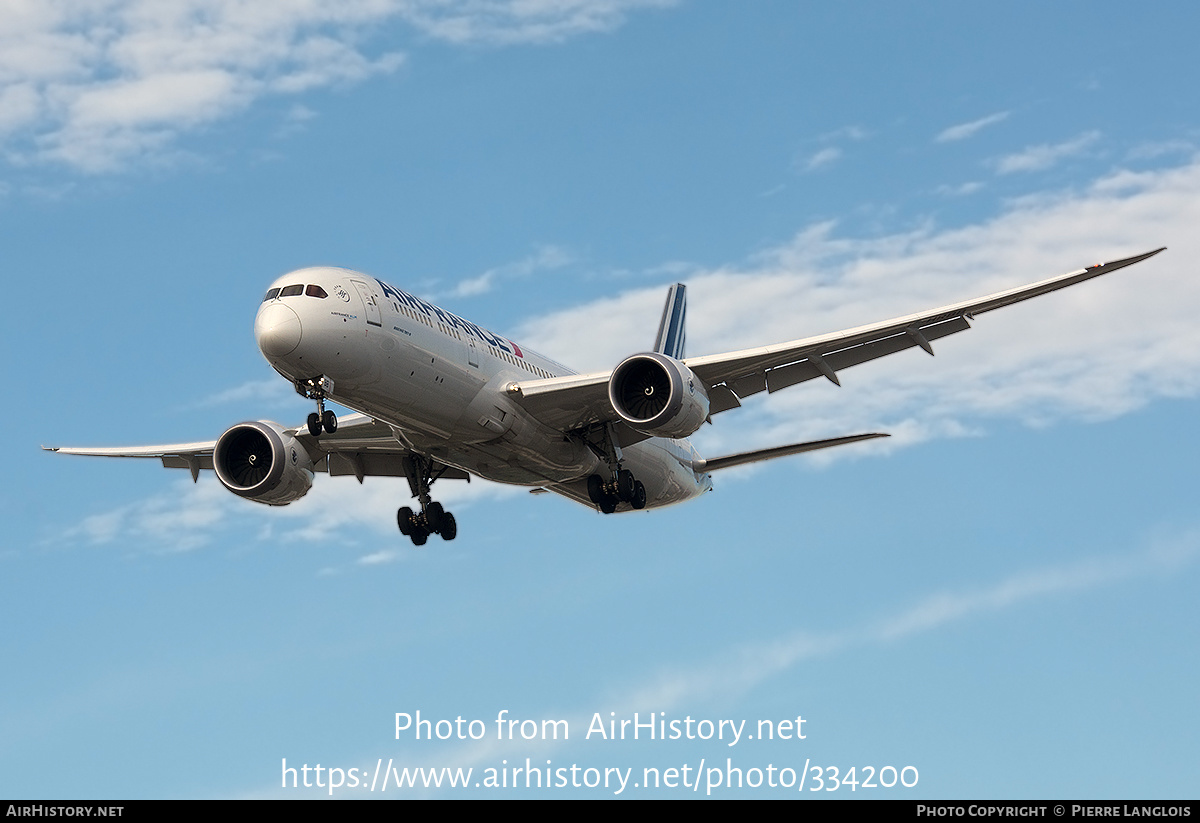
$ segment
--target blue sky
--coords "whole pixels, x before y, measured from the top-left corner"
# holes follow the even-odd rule
[[[280,789],[281,763],[342,768],[540,765],[633,769],[708,765],[918,769],[915,789],[852,793],[904,797],[1195,797],[1199,524],[1195,502],[1199,376],[1200,132],[1192,43],[1199,19],[1190,4],[1037,3],[817,6],[769,2],[349,2],[330,13],[305,3],[108,2],[10,5],[0,12],[0,229],[7,293],[3,342],[18,389],[8,403],[12,457],[3,492],[0,794],[39,797],[259,797],[329,794]],[[608,518],[565,500],[478,482],[436,488],[459,522],[459,539],[416,549],[395,531],[394,510],[409,501],[404,481],[320,477],[303,501],[273,510],[149,462],[53,457],[39,445],[124,445],[211,439],[246,418],[298,424],[309,410],[258,354],[250,328],[263,289],[282,271],[329,263],[370,272],[578,368],[605,368],[650,345],[667,284],[689,283],[689,354],[712,353],[854,326],[999,290],[1166,244],[1168,253],[1114,276],[979,318],[970,334],[852,369],[838,387],[808,383],[721,415],[695,439],[706,455],[863,431],[890,431],[890,440],[718,474],[713,495],[670,510]],[[804,741],[606,741],[583,738],[594,713],[720,720],[806,719]],[[570,720],[568,742],[395,740],[396,712],[431,718]],[[421,791],[436,796],[612,796],[605,788]],[[796,788],[720,788],[713,796],[797,796]]]

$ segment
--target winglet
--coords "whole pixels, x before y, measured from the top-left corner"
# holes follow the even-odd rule
[[[677,282],[669,288],[660,324],[655,340],[653,351],[678,360],[684,359],[686,336],[685,324],[686,314],[686,285]]]
[[[1132,265],[1154,256],[1166,250],[1165,246],[1149,252],[1118,260],[1097,264],[1087,267],[1089,271],[1095,269],[1102,268],[1106,272]]]

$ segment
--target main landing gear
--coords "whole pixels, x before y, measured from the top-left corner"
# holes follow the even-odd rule
[[[616,472],[613,480],[606,483],[600,474],[594,474],[588,477],[588,492],[591,499],[604,514],[612,514],[620,502],[627,502],[636,510],[644,509],[647,501],[646,489],[641,481],[636,480],[629,470],[621,469]]]
[[[397,510],[397,521],[400,532],[409,537],[416,546],[424,545],[431,534],[438,534],[446,541],[453,540],[457,533],[456,521],[452,513],[445,511],[441,504],[431,499],[430,488],[446,469],[442,466],[435,472],[435,464],[427,458],[416,454],[409,454],[405,459],[405,470],[413,496],[419,499],[422,510],[417,514],[409,507],[403,507]]]
[[[308,431],[314,438],[319,437],[323,430],[331,434],[337,430],[338,422],[335,413],[331,410],[325,410],[324,403],[327,395],[331,393],[334,385],[332,380],[323,376],[295,382],[296,392],[317,402],[317,411],[308,415],[307,422]]]
[[[600,458],[606,462],[608,467],[608,481],[600,473],[588,476],[587,486],[589,497],[603,514],[612,514],[620,503],[625,502],[637,511],[643,509],[647,502],[647,492],[642,482],[636,480],[632,472],[621,467],[623,457],[615,427],[610,423],[590,427],[582,433],[583,442]]]

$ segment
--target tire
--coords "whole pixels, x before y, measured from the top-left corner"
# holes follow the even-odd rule
[[[630,502],[632,507],[636,510],[641,510],[645,508],[647,501],[647,496],[644,484],[640,481],[636,481],[634,494]]]
[[[307,423],[308,431],[314,438],[320,436],[322,429],[322,424],[320,416],[315,412],[308,414]]]
[[[400,532],[406,536],[410,536],[412,529],[412,524],[413,512],[411,508],[407,507],[401,507],[397,513],[397,521]]]
[[[610,514],[614,513],[619,502],[616,497],[605,495],[599,504],[601,512],[605,514]]]
[[[632,472],[628,470],[619,470],[617,477],[617,495],[620,500],[628,502],[632,500],[635,492],[636,482]]]
[[[415,546],[421,546],[425,544],[428,538],[428,533],[423,530],[415,530],[411,533],[410,538]]]
[[[604,497],[603,481],[599,474],[594,474],[588,477],[587,484],[588,493],[590,498],[594,504],[599,505]]]
[[[427,527],[431,533],[440,533],[444,521],[445,513],[442,504],[436,502],[432,502],[425,508],[425,516]]]
[[[446,511],[443,515],[440,533],[441,537],[446,541],[452,540],[456,537],[457,531],[456,522],[453,514]]]
[[[337,431],[338,425],[337,417],[332,410],[326,410],[323,415],[321,421],[326,432],[331,434]]]

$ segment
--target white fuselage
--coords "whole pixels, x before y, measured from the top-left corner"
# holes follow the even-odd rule
[[[507,387],[512,383],[574,374],[573,370],[370,276],[340,268],[318,267],[297,270],[275,280],[258,310],[254,331],[261,351],[273,367],[292,382],[323,375],[333,381],[331,400],[390,425],[402,445],[468,472],[497,482],[544,487],[588,504],[585,478],[608,467],[581,439],[542,425],[508,396]],[[647,508],[682,502],[711,489],[709,474],[692,470],[698,455],[688,440],[652,438],[622,449],[622,461],[647,488]]]

